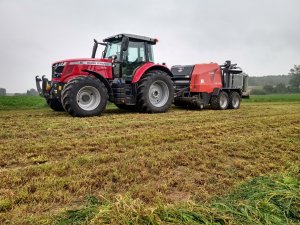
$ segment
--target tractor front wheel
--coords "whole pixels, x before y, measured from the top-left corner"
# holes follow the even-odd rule
[[[79,117],[94,116],[100,115],[105,108],[107,103],[108,97],[107,90],[104,84],[99,80],[93,77],[89,76],[81,76],[76,78],[75,78],[67,83],[64,87],[62,94],[62,102],[65,109],[70,115]]]
[[[228,108],[229,102],[229,98],[227,93],[223,91],[219,91],[221,92],[216,96],[212,96],[211,101],[211,108],[215,110],[224,110]]]
[[[138,83],[137,96],[137,106],[140,112],[151,113],[162,113],[167,111],[171,107],[174,97],[174,92],[173,83],[169,75],[162,71],[157,70],[153,70],[146,73]]]

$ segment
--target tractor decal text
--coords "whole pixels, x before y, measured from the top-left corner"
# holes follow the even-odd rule
[[[78,61],[74,62],[70,62],[69,65],[92,65],[107,66],[112,66],[112,63],[107,62],[103,62],[87,61]]]

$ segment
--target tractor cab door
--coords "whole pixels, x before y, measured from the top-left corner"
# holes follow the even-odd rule
[[[123,54],[123,65],[122,72],[123,76],[122,76],[125,80],[126,81],[130,82],[132,79],[134,70],[138,67],[142,65],[146,62],[146,55],[145,46],[146,46],[145,42],[135,41],[130,40],[129,43],[128,48]]]

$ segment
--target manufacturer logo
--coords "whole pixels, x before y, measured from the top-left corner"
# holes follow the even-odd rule
[[[56,68],[62,66],[66,65],[65,64],[65,62],[60,62],[52,65],[54,66],[52,67]]]

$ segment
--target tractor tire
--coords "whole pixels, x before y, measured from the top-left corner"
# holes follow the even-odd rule
[[[46,99],[48,105],[52,110],[57,111],[64,111],[64,109],[61,102],[57,99]]]
[[[78,117],[98,116],[102,113],[106,106],[108,98],[108,94],[107,89],[103,83],[100,80],[90,76],[80,76],[69,81],[64,87],[62,94],[62,103],[64,108],[70,115]]]
[[[171,107],[174,97],[174,92],[173,83],[169,75],[163,71],[157,70],[151,70],[144,75],[138,84],[137,93],[137,105],[139,112],[148,113],[162,113],[167,111]]]
[[[212,96],[210,104],[211,104],[211,108],[215,110],[224,110],[228,108],[229,102],[229,98],[227,93],[223,91],[222,91],[216,96]]]
[[[229,103],[228,108],[231,109],[236,109],[240,108],[241,98],[240,94],[238,92],[232,91],[234,92],[230,92],[229,95]]]
[[[131,105],[119,104],[115,104],[118,108],[122,110],[134,112],[138,110],[137,109],[136,105]]]

